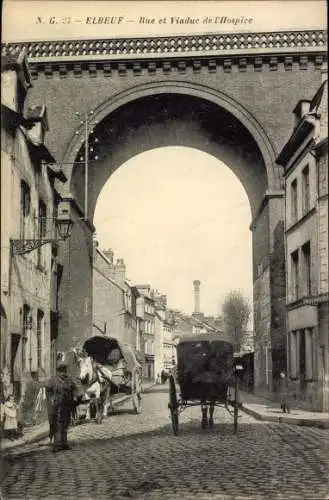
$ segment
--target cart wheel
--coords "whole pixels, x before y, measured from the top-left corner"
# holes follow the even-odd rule
[[[236,400],[234,403],[234,432],[236,435],[238,428],[238,404]]]
[[[173,376],[170,376],[169,381],[169,402],[168,406],[170,410],[171,414],[171,418],[173,430],[175,436],[178,435],[179,425],[179,419],[178,412],[179,404],[177,398],[176,388],[175,383]]]
[[[140,414],[142,410],[141,386],[141,378],[140,373],[136,370],[135,370],[132,375],[132,397],[133,407],[136,414]]]
[[[203,429],[207,428],[208,424],[208,419],[207,415],[208,411],[207,407],[202,407],[202,414],[201,425],[202,429]]]

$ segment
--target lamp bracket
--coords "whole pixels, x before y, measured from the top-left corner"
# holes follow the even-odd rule
[[[11,239],[11,254],[14,255],[22,255],[30,252],[48,243],[53,243],[57,240],[51,239]]]

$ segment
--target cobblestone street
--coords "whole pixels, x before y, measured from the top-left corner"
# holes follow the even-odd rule
[[[328,500],[329,435],[327,430],[260,422],[245,414],[240,414],[238,435],[233,434],[232,417],[222,408],[216,410],[214,429],[201,430],[200,425],[200,408],[187,409],[181,416],[180,434],[177,438],[173,435],[167,409],[168,389],[162,386],[151,389],[143,398],[143,411],[141,415],[134,415],[130,399],[100,425],[90,423],[73,427],[69,436],[73,450],[52,454],[46,440],[33,445],[28,445],[12,452],[5,460],[5,477],[1,493],[4,499],[75,498],[82,500],[110,498],[116,500],[128,498],[141,499],[217,499],[258,498]]]

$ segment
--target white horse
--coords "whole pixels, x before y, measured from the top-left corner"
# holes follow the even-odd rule
[[[111,378],[112,374],[109,370],[106,374],[106,376],[102,375],[95,360],[89,356],[84,355],[77,358],[79,369],[80,370],[79,377],[82,384],[85,388],[85,398],[95,404],[96,410],[96,421],[100,424],[105,413],[105,407],[109,396],[111,383]]]

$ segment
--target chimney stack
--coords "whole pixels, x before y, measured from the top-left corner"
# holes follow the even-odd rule
[[[193,281],[194,289],[194,312],[195,314],[199,314],[200,312],[200,282],[199,280],[195,280]]]
[[[113,263],[113,261],[114,253],[112,249],[105,249],[107,250],[103,250],[103,253],[107,258],[110,262],[112,265]]]
[[[125,274],[126,272],[126,267],[123,259],[117,259],[116,265],[115,265],[114,269],[114,273],[115,279],[118,283],[122,285],[124,282],[126,278]]]

